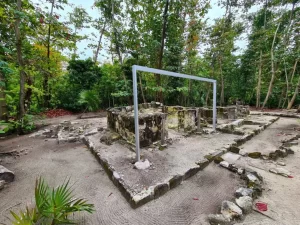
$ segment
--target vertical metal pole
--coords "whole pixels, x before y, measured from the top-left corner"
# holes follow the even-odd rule
[[[164,114],[162,115],[162,119],[161,124],[162,122],[161,127],[161,145],[164,145],[165,143],[165,123],[166,115]]]
[[[136,161],[140,161],[140,149],[139,132],[139,127],[138,110],[138,103],[137,86],[137,78],[136,67],[135,64],[132,68],[133,82],[133,89],[134,111],[134,115],[135,131],[135,135],[136,153]]]
[[[197,132],[200,132],[201,130],[201,115],[200,110],[198,107],[196,112],[197,122]]]
[[[213,82],[213,130],[216,131],[216,82],[217,81]]]

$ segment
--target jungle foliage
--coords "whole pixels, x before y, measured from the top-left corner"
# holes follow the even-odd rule
[[[299,69],[299,2],[295,0],[258,1],[240,0],[219,0],[217,4],[224,9],[224,14],[214,20],[209,20],[208,13],[213,4],[208,0],[189,0],[185,1],[171,0],[138,1],[126,0],[95,0],[93,7],[99,11],[99,18],[90,18],[85,8],[74,6],[68,18],[61,18],[58,11],[71,6],[67,0],[46,0],[38,2],[29,0],[1,0],[0,7],[0,120],[14,119],[19,121],[27,114],[35,114],[50,108],[62,108],[74,111],[95,110],[102,108],[120,105],[132,104],[132,65],[139,65],[217,79],[218,105],[232,104],[238,99],[257,108],[273,107],[278,108],[287,108],[298,107],[300,100],[298,95],[300,82]],[[200,106],[211,105],[212,89],[210,84],[152,74],[138,73],[139,102],[160,101],[168,105]],[[94,56],[85,60],[78,50],[78,42],[94,38],[96,43],[89,46],[94,52]],[[89,37],[84,35],[83,28],[92,27],[98,32]],[[238,43],[242,38],[247,44],[243,50],[239,49]],[[104,51],[109,60],[99,54]]]

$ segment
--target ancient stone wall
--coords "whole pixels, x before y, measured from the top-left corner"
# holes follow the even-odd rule
[[[185,132],[191,132],[201,128],[198,125],[198,121],[201,123],[212,123],[213,111],[211,108],[201,107],[197,108],[193,107],[171,106],[164,106],[158,102],[147,103],[139,104],[139,121],[140,143],[142,147],[151,145],[154,142],[162,140],[162,136],[167,139],[167,128]],[[108,127],[122,136],[126,140],[131,143],[135,143],[135,130],[133,106],[127,106],[125,107],[121,107],[111,108],[107,110]],[[245,106],[236,105],[238,106],[217,107],[217,118],[228,119],[233,120],[242,117],[249,115],[249,108]]]
[[[164,126],[164,121],[166,118],[166,114],[162,112],[162,108],[160,104],[156,103],[152,104],[145,103],[139,105],[139,124],[140,142],[140,146],[142,147],[151,145],[153,142],[161,140],[162,134],[163,129],[165,131],[163,136],[167,137],[167,132]],[[107,113],[108,123],[108,127],[114,131],[118,133],[126,140],[131,143],[135,143],[135,133],[134,116],[133,107],[129,106],[125,107],[121,107],[108,109]]]
[[[170,129],[174,129],[181,130],[186,132],[196,130],[197,117],[198,113],[197,114],[198,109],[196,108],[190,108],[178,106],[164,106],[164,111],[167,115],[167,127]]]

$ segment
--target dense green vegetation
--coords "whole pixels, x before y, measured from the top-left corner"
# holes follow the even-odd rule
[[[134,64],[218,79],[218,105],[231,104],[237,99],[258,108],[272,107],[277,108],[287,108],[298,107],[300,100],[298,95],[300,82],[299,69],[299,2],[295,0],[254,1],[244,0],[220,0],[219,4],[226,12],[212,23],[206,20],[211,3],[207,0],[188,0],[184,1],[172,0],[135,1],[131,0],[95,0],[94,6],[99,12],[99,18],[92,20],[84,8],[74,6],[68,20],[59,17],[58,11],[69,5],[68,0],[45,0],[50,7],[43,7],[30,0],[1,0],[0,8],[0,119],[14,118],[20,120],[27,114],[34,114],[50,108],[62,108],[74,111],[83,111],[119,105],[132,104],[132,93],[131,68]],[[138,82],[140,102],[159,101],[169,105],[177,104],[184,105],[210,105],[212,96],[210,84],[149,74],[140,73]],[[98,43],[89,46],[94,50],[94,57],[79,61],[82,56],[78,51],[77,42],[90,38],[81,31],[85,27],[92,27],[99,32],[95,35]],[[243,37],[247,42],[244,52],[238,49],[237,41]],[[101,49],[105,49],[111,61],[104,61],[99,57]],[[104,37],[110,44],[104,44]]]

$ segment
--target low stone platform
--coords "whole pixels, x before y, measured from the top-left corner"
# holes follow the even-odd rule
[[[120,190],[124,196],[134,208],[138,207],[164,194],[169,190],[181,184],[186,179],[187,179],[203,169],[216,157],[234,149],[238,146],[249,140],[276,120],[273,116],[265,118],[259,118],[263,121],[259,127],[254,126],[253,129],[247,127],[248,131],[240,135],[228,133],[214,133],[199,135],[184,136],[174,130],[169,130],[169,143],[167,148],[162,151],[155,145],[142,149],[141,154],[142,160],[148,159],[151,164],[150,168],[143,170],[134,169],[135,156],[134,149],[125,140],[118,140],[109,145],[100,142],[100,140],[107,131],[100,131],[96,134],[84,137],[84,141],[92,152],[94,153],[112,181]],[[259,128],[259,132],[254,131]],[[248,117],[245,121],[249,121]]]
[[[272,111],[251,111],[250,114],[253,115],[257,115],[274,116],[284,117],[293,118],[299,118],[300,120],[300,114],[296,112],[298,111],[295,109],[291,109],[293,110],[288,110]]]
[[[247,146],[243,147],[240,152],[241,155],[244,155],[257,152],[264,156],[269,157],[271,153],[276,151],[282,149],[283,143],[291,139],[297,138],[300,134],[299,130],[296,128],[300,129],[300,125],[298,121],[292,118],[281,118],[278,120],[269,127],[268,132],[263,133],[259,137],[249,141]]]

